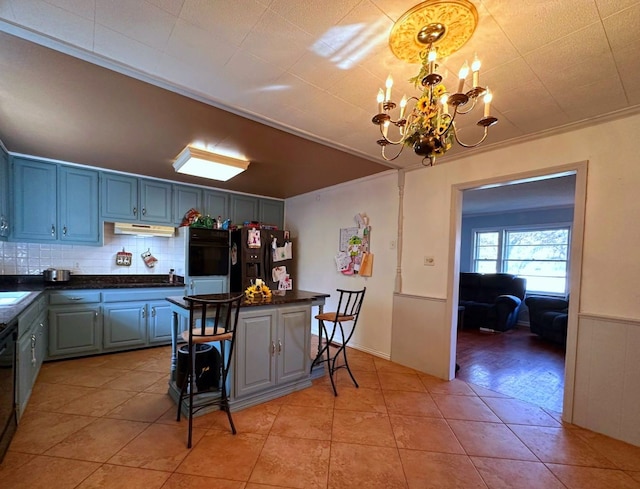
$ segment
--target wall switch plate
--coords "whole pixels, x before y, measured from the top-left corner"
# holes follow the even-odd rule
[[[433,256],[424,256],[424,266],[434,266],[435,264],[435,260]]]

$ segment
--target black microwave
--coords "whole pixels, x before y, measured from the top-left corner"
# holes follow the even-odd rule
[[[225,276],[229,274],[229,234],[228,230],[200,228],[189,228],[188,244],[187,249],[187,263],[189,276]]]

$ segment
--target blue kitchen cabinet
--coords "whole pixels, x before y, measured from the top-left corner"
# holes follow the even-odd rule
[[[172,330],[172,313],[169,303],[165,300],[159,300],[155,301],[151,301],[147,304],[148,310],[148,340],[149,344],[166,344],[171,342]]]
[[[200,188],[183,185],[173,185],[173,224],[179,227],[186,213],[193,208],[202,214],[204,210],[202,204],[203,204],[202,191]]]
[[[9,170],[8,155],[2,146],[0,144],[0,240],[6,240],[10,231],[9,206]]]
[[[216,219],[220,216],[223,221],[229,218],[229,194],[224,192],[209,190],[204,190],[204,196],[203,215],[208,215],[215,219]]]
[[[284,201],[278,200],[259,198],[259,221],[264,224],[274,225],[278,227],[278,229],[284,229]]]
[[[59,242],[98,245],[101,239],[101,229],[98,218],[98,176],[97,171],[33,160],[14,158],[12,176],[14,188],[13,212],[15,224],[11,239],[15,241],[42,242]]]
[[[58,193],[59,197],[58,220],[58,237],[60,241],[72,243],[101,244],[102,225],[99,220],[99,180],[97,171],[68,166],[59,166],[58,171]]]
[[[103,332],[103,346],[105,350],[119,349],[140,346],[145,346],[147,339],[146,329],[147,317],[147,306],[146,302],[136,301],[131,302],[107,304],[103,305],[103,319],[104,323]]]
[[[84,355],[100,353],[102,349],[102,316],[100,304],[100,293],[92,291],[50,291],[49,302],[49,319],[48,358],[52,359],[66,357],[70,358]]]
[[[241,226],[245,222],[255,221],[259,220],[259,207],[258,198],[250,196],[232,194],[230,198],[231,210],[231,218],[233,223]]]
[[[197,276],[191,277],[187,276],[185,279],[185,291],[186,295],[218,294],[228,292],[228,276],[207,276],[201,277]]]
[[[101,172],[101,218],[107,221],[144,222],[159,224],[172,224],[172,183],[139,178],[132,176]]]

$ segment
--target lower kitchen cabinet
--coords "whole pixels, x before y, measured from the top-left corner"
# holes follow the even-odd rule
[[[156,301],[148,302],[148,340],[149,344],[169,344],[171,341],[171,335],[172,315],[170,306],[166,300],[160,300]]]
[[[60,306],[49,307],[49,345],[48,358],[74,357],[102,352],[102,316],[100,304],[84,304],[82,305]]]
[[[119,350],[124,348],[145,346],[146,342],[147,306],[145,302],[135,302],[130,302],[107,304],[103,305],[103,348],[106,350]]]
[[[19,420],[25,409],[41,366],[46,354],[47,328],[46,299],[44,295],[39,298],[22,313],[18,319],[18,332],[16,388],[17,415]]]
[[[192,295],[211,294],[226,293],[228,290],[228,276],[208,276],[206,277],[186,277],[186,295]]]
[[[234,383],[235,381],[235,398],[239,399],[305,378],[309,376],[310,310],[309,305],[301,306],[294,306],[276,308],[262,307],[242,312],[237,328]]]

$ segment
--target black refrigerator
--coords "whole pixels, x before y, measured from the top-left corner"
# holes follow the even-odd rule
[[[288,231],[282,230],[254,229],[247,227],[231,231],[230,239],[231,243],[230,260],[230,292],[241,292],[254,283],[259,278],[272,290],[286,290],[292,288],[294,270],[293,247]]]

